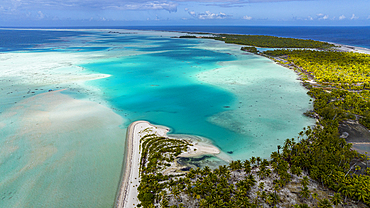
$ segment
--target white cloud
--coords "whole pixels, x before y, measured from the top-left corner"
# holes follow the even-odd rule
[[[342,20],[346,18],[344,15],[341,15],[339,18],[339,20]]]
[[[359,18],[360,17],[355,16],[355,14],[352,14],[352,17],[349,19],[354,20],[355,20]]]
[[[209,11],[207,11],[203,13],[198,13],[198,14],[192,11],[188,12],[190,15],[199,19],[205,20],[206,19],[227,19],[225,18],[230,17],[230,15],[226,15],[226,14],[221,12],[217,14],[218,13],[212,13]]]
[[[366,18],[369,19],[370,19],[370,15]]]
[[[311,1],[309,0],[227,0],[229,1],[221,0],[190,0],[192,1],[184,0],[0,0],[0,4],[5,8],[9,8],[13,11],[19,9],[28,10],[44,8],[45,9],[50,8],[54,8],[59,10],[67,8],[78,9],[76,8],[81,8],[88,9],[86,8],[103,9],[107,8],[116,9],[132,8],[145,9],[163,9],[171,12],[175,11],[173,7],[175,4],[176,6],[180,3],[188,2],[199,3],[212,3],[213,5],[222,7],[225,6],[240,6],[252,3],[284,2],[291,1]],[[149,6],[152,4],[157,6]]]
[[[306,20],[308,20],[312,21],[313,19],[313,17],[309,16],[308,16]]]
[[[252,18],[253,17],[249,16],[245,15],[247,16],[243,16],[243,19],[247,20],[251,20]]]
[[[187,11],[190,9],[186,8],[183,10]]]
[[[177,12],[177,4],[172,2],[161,2],[156,1],[152,2],[140,3],[126,4],[122,6],[110,6],[105,8],[112,8],[124,10],[165,10],[171,12]]]
[[[329,15],[324,15],[326,14],[319,13],[318,15],[317,13],[318,20],[327,20],[329,17]]]
[[[45,16],[41,11],[38,11],[38,19],[43,19]]]

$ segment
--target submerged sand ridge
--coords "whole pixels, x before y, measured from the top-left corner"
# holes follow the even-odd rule
[[[0,134],[2,138],[0,142],[0,161],[4,173],[0,182],[0,191],[13,190],[8,193],[11,197],[1,203],[5,207],[20,207],[37,206],[29,199],[36,197],[43,201],[43,206],[53,206],[58,203],[67,207],[73,204],[90,204],[87,199],[76,195],[76,191],[97,195],[103,193],[99,189],[102,183],[107,183],[111,190],[106,193],[112,200],[114,196],[114,191],[118,181],[118,173],[115,181],[105,175],[111,175],[111,171],[119,172],[120,167],[112,167],[110,160],[121,158],[122,146],[124,139],[125,130],[120,128],[124,121],[121,116],[117,115],[110,109],[95,102],[74,99],[62,93],[62,90],[39,94],[22,101],[0,114]],[[111,202],[100,201],[103,197],[96,197],[93,203],[103,205]],[[106,160],[106,162],[93,165],[98,160]],[[56,176],[64,174],[63,180],[58,180]],[[88,149],[95,150],[89,153]]]
[[[45,52],[43,53],[8,53],[0,54],[0,95],[2,98],[0,101],[0,112],[7,108],[24,99],[40,93],[47,92],[51,89],[52,90],[67,88],[71,90],[80,91],[96,98],[102,93],[98,88],[84,84],[85,81],[100,79],[109,77],[111,75],[105,74],[93,73],[88,71],[82,67],[78,66],[78,64],[86,62],[89,54],[64,53],[50,52]]]

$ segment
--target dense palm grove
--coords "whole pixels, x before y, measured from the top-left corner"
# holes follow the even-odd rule
[[[330,84],[338,88],[358,90],[366,89],[370,89],[370,79],[369,75],[370,69],[370,55],[350,52],[321,51],[307,50],[276,50],[272,51],[267,51],[263,53],[272,56],[284,56],[287,61],[295,64],[314,76],[316,81],[322,83]]]
[[[314,87],[310,87],[309,95],[315,99],[314,104],[314,114],[319,117],[318,126],[300,133],[307,136],[307,138],[294,145],[290,145],[283,150],[284,158],[292,165],[298,165],[305,170],[307,170],[312,178],[321,182],[331,189],[341,192],[345,198],[350,197],[363,201],[370,205],[370,185],[369,168],[361,172],[365,174],[356,174],[361,168],[357,165],[363,160],[367,163],[367,157],[350,150],[351,145],[346,143],[344,139],[340,137],[338,129],[339,123],[348,120],[352,120],[357,121],[368,128],[370,127],[369,106],[368,77],[370,73],[369,60],[370,62],[370,55],[353,53],[326,51],[284,50],[279,50],[265,53],[266,55],[278,56],[288,62],[288,64],[293,64],[313,76],[318,84]],[[359,160],[360,162],[352,164],[353,159]],[[348,90],[353,88],[357,90]]]
[[[311,40],[307,40],[291,38],[287,38],[271,36],[259,35],[239,35],[223,34],[207,37],[212,39],[224,41],[226,43],[230,43],[244,45],[254,46],[258,47],[275,48],[313,48],[318,49],[316,48],[324,49],[329,48],[335,46],[328,43],[317,41]]]
[[[172,151],[172,156],[162,157],[160,153],[154,156],[159,159],[150,159],[151,162],[144,162],[142,171],[139,198],[143,207],[248,207],[275,206],[293,206],[285,196],[288,189],[292,189],[293,185],[298,183],[298,192],[299,198],[294,207],[307,207],[311,206],[328,207],[339,204],[354,203],[364,203],[370,206],[370,170],[368,166],[368,158],[351,149],[352,145],[339,135],[339,124],[348,120],[360,123],[370,129],[370,95],[369,91],[370,56],[362,54],[330,51],[293,50],[264,51],[264,55],[296,70],[303,75],[304,79],[314,79],[304,85],[309,89],[308,94],[314,99],[313,110],[305,114],[317,118],[317,126],[304,128],[295,139],[287,139],[283,145],[277,147],[277,151],[272,153],[269,160],[254,157],[244,161],[233,161],[227,166],[221,166],[213,170],[207,167],[200,169],[192,169],[185,174],[163,176],[156,168],[161,167],[179,154],[178,149],[185,150],[186,143],[167,149]],[[265,47],[258,39],[266,38],[265,43],[274,42],[272,38],[264,36],[254,39],[255,45],[245,42],[250,36],[230,35],[222,35],[218,39],[228,42]],[[307,175],[322,187],[328,188],[332,193],[330,197],[320,197],[318,190],[312,188],[310,180]],[[317,48],[325,48],[329,44],[302,41],[296,46],[308,44],[317,44]],[[281,47],[279,41],[273,47]],[[250,48],[244,48],[248,50],[255,50]]]

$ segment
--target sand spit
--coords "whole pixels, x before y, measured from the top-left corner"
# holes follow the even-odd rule
[[[330,43],[333,44],[338,48],[335,48],[336,50],[344,52],[355,52],[359,53],[370,54],[370,49],[361,47],[346,45],[334,43]]]
[[[140,177],[139,173],[140,163],[139,164],[140,156],[140,142],[141,134],[139,133],[148,128],[154,127],[149,122],[143,121],[137,121],[130,124],[127,131],[126,140],[126,151],[125,164],[124,171],[122,175],[123,176],[118,194],[116,203],[115,207],[119,208],[128,207],[135,207],[139,202],[137,198],[138,193],[137,188],[140,183]],[[161,136],[165,136],[169,129],[160,128],[156,127],[156,133]]]
[[[140,139],[144,136],[150,134],[155,134],[160,137],[172,137],[167,135],[170,129],[166,127],[162,126],[153,125],[146,121],[137,121],[130,124],[127,131],[126,142],[126,151],[125,164],[123,170],[121,181],[120,189],[118,190],[117,199],[115,207],[119,208],[126,207],[132,207],[136,206],[140,202],[137,198],[138,193],[137,188],[140,184],[140,171],[139,173],[140,165],[141,152],[140,143]],[[189,146],[187,152],[184,152],[177,157],[196,157],[204,155],[217,155],[222,152],[216,147],[210,144],[199,141],[195,142],[190,140],[193,146]],[[178,139],[182,137],[190,138],[185,135],[183,136],[174,136]]]

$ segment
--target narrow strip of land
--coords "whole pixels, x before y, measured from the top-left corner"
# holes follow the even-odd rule
[[[154,132],[160,136],[166,136],[169,129],[162,127],[152,126],[149,122],[145,121],[138,121],[131,123],[127,130],[126,140],[126,153],[125,164],[123,172],[119,191],[116,202],[115,207],[119,208],[128,207],[134,207],[140,202],[137,198],[138,193],[137,188],[140,183],[140,176],[139,172],[140,168],[140,139],[144,130],[150,128],[154,128],[157,130]]]
[[[146,121],[137,121],[130,124],[127,130],[126,137],[126,151],[125,162],[122,168],[122,176],[120,185],[115,205],[116,208],[130,207],[134,207],[140,203],[137,197],[138,195],[138,191],[137,189],[140,184],[140,164],[141,154],[140,139],[144,136],[150,134],[154,134],[160,137],[168,137],[167,134],[170,129],[164,126],[159,126],[151,124]],[[192,145],[188,147],[187,151],[182,153],[179,157],[194,157],[202,155],[217,155],[221,152],[219,149],[211,144],[206,143],[202,142],[197,142],[191,141]],[[220,159],[230,161],[232,158],[224,157],[220,156]],[[167,172],[171,170],[173,166],[176,166],[174,162],[170,168],[168,168]],[[186,137],[186,135],[182,135],[181,137]],[[191,140],[189,137],[189,141]]]

